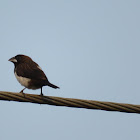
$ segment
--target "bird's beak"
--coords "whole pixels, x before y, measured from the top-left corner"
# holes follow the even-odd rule
[[[16,57],[13,57],[8,60],[9,61],[15,63],[18,61],[14,58]]]

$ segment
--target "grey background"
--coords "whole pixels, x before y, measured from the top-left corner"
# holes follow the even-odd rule
[[[8,62],[8,59],[18,54],[25,54],[30,56],[33,60],[37,62],[44,71],[50,81],[61,88],[56,90],[48,87],[42,88],[45,95],[105,101],[109,101],[136,104],[140,104],[140,67],[139,63],[140,57],[140,17],[140,1],[136,0],[119,0],[115,1],[109,0],[73,0],[69,1],[59,0],[26,0],[22,1],[18,0],[5,0],[0,2],[0,57],[1,71],[0,90],[3,91],[19,92],[23,87],[17,81],[13,74],[14,67],[12,63]],[[6,140],[10,139],[19,140],[31,139],[36,140],[40,139],[59,140],[57,139],[66,140],[113,140],[140,140],[140,116],[137,114],[133,114],[114,112],[109,112],[97,110],[76,109],[72,108],[50,106],[46,105],[39,105],[27,103],[23,103],[0,101],[0,135],[1,139]],[[40,90],[25,90],[25,93],[40,94]]]

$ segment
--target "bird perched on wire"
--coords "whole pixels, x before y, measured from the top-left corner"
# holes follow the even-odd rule
[[[41,95],[43,95],[42,91],[42,87],[44,86],[48,86],[56,89],[59,88],[59,87],[49,82],[48,79],[45,74],[37,63],[32,60],[29,56],[19,54],[14,57],[10,58],[9,61],[13,62],[15,67],[14,69],[14,73],[16,77],[16,78],[21,85],[25,87],[24,89],[20,91],[20,93],[24,93],[23,92],[26,88],[31,89],[37,89],[41,88]]]

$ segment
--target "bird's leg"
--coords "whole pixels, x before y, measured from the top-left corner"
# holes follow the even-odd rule
[[[41,88],[41,94],[39,95],[43,96],[42,90],[42,86]]]
[[[24,93],[22,92],[27,88],[24,88],[24,89],[20,91],[20,93]]]

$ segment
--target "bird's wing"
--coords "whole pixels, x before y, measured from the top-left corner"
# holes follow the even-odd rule
[[[35,63],[26,64],[28,63],[23,63],[18,65],[15,70],[18,76],[22,76],[23,77],[32,79],[37,80],[48,80],[46,76],[42,70],[39,66],[39,65],[34,62]]]

